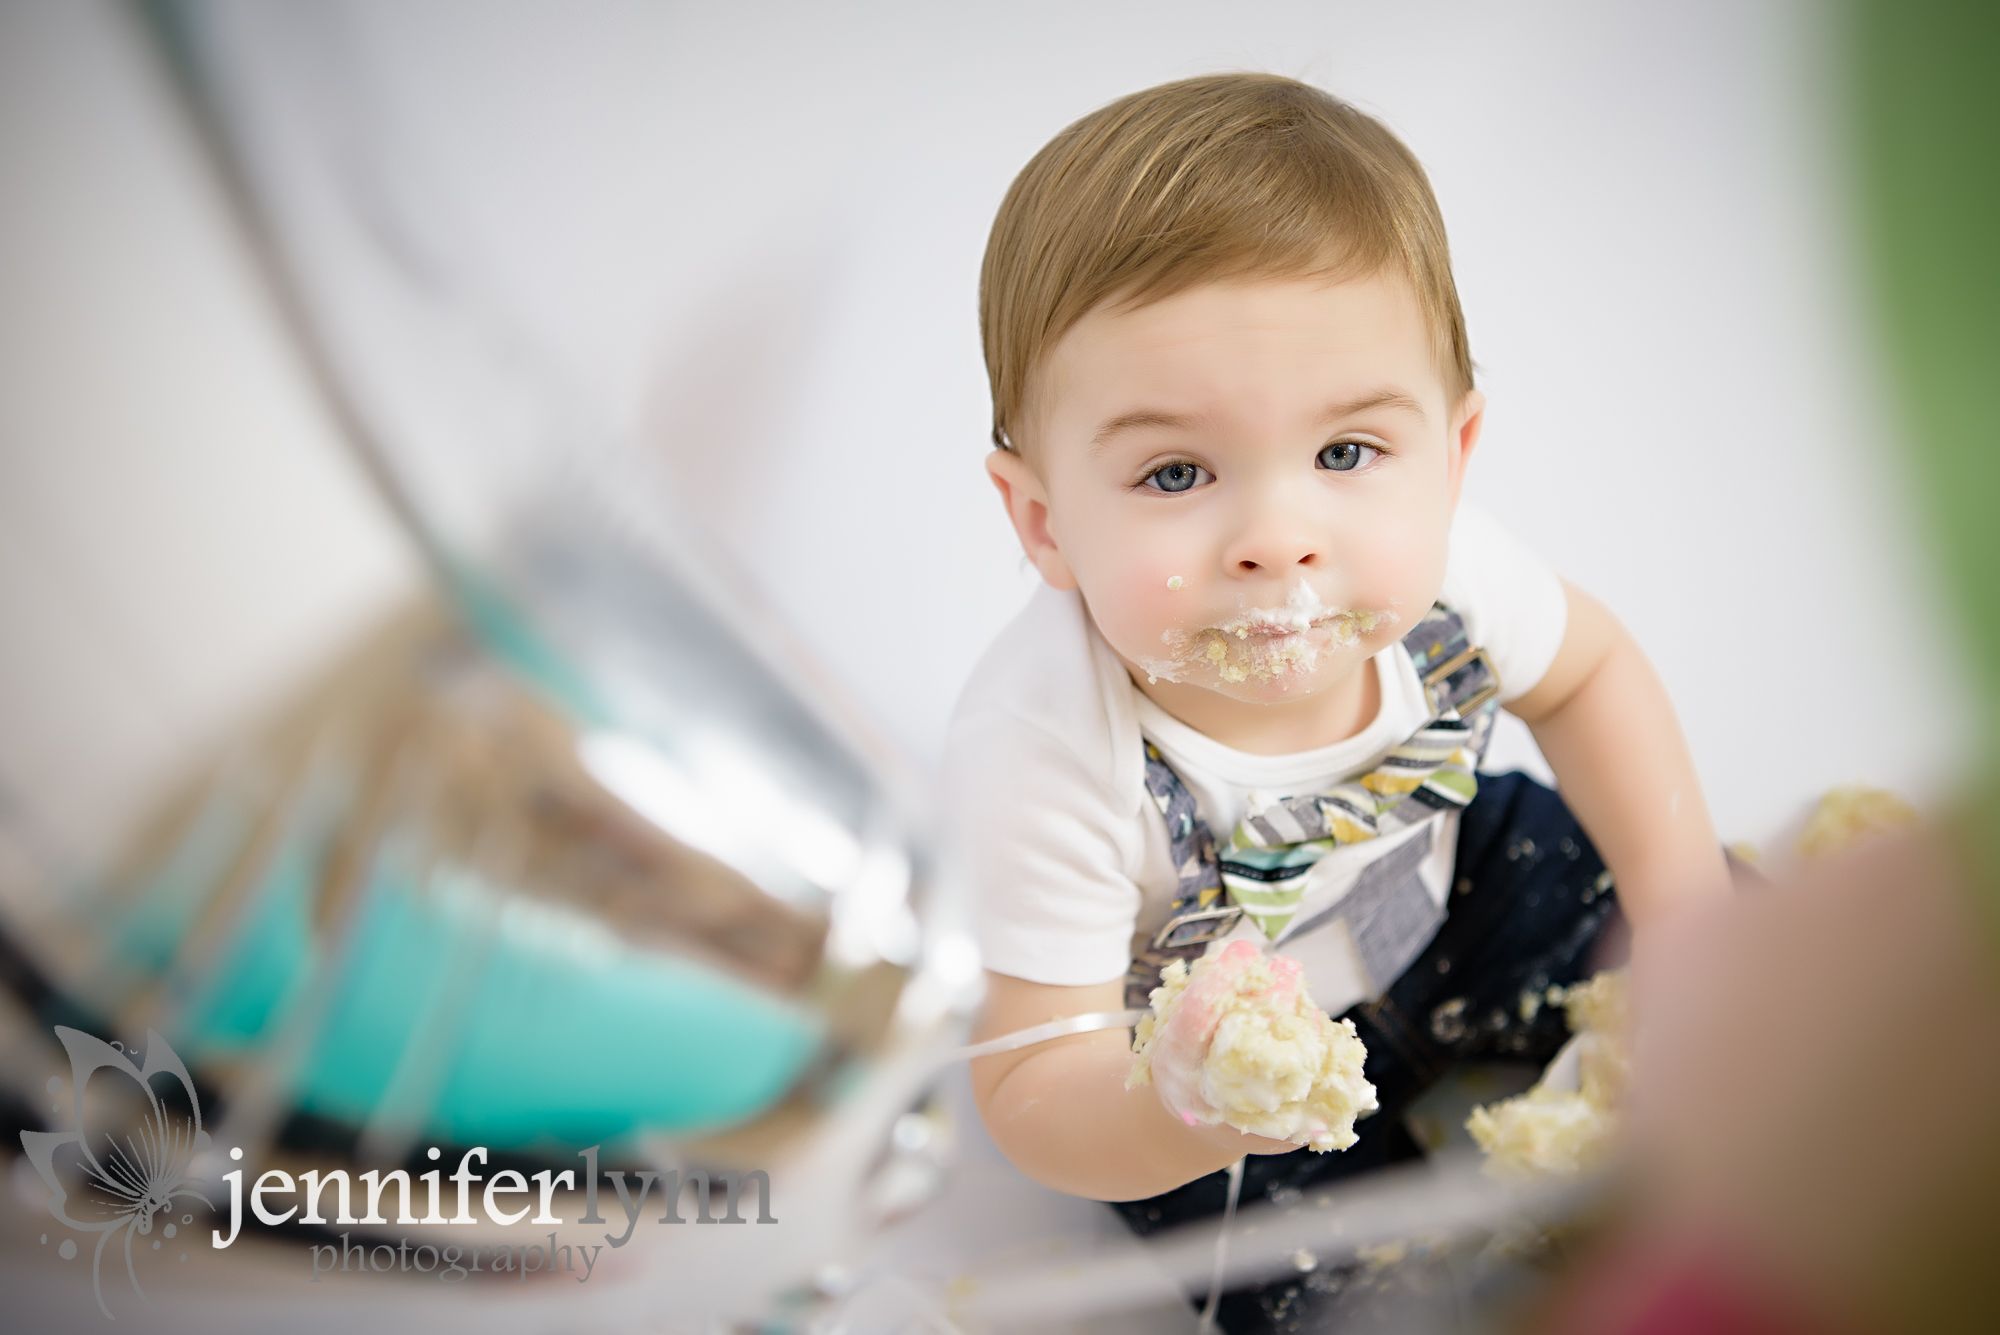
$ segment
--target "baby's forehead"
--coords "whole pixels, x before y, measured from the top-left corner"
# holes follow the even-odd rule
[[[1110,300],[1087,312],[1054,345],[1030,377],[1023,423],[1036,438],[1053,428],[1064,438],[1074,437],[1080,417],[1163,418],[1229,410],[1239,399],[1351,402],[1388,391],[1438,412],[1446,406],[1446,374],[1438,346],[1411,285],[1393,270],[1355,278],[1330,279],[1315,275],[1241,279],[1195,284],[1153,300]]]
[[[1114,343],[1151,355],[1171,354],[1177,346],[1193,341],[1266,336],[1365,334],[1370,340],[1409,339],[1428,351],[1430,344],[1424,314],[1410,283],[1391,268],[1363,274],[1330,276],[1315,274],[1238,277],[1186,284],[1171,292],[1111,298],[1086,311],[1051,347],[1049,361],[1080,346]]]

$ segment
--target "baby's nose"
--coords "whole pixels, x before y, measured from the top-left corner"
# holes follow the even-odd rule
[[[1289,560],[1281,558],[1260,560],[1250,557],[1239,558],[1236,562],[1236,567],[1241,571],[1247,573],[1261,569],[1280,570],[1296,566],[1311,568],[1319,562],[1318,552],[1308,550]]]
[[[1300,518],[1279,512],[1266,511],[1245,523],[1226,553],[1227,565],[1242,573],[1264,571],[1282,574],[1298,568],[1317,568],[1325,563],[1324,535]]]

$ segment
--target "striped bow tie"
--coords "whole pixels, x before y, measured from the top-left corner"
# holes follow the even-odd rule
[[[1219,877],[1231,900],[1259,925],[1267,939],[1276,939],[1295,914],[1312,867],[1333,848],[1391,834],[1446,810],[1465,807],[1476,794],[1478,750],[1471,723],[1453,714],[1433,720],[1390,753],[1375,771],[1320,793],[1280,800],[1263,799],[1252,793],[1252,806],[1219,854]]]

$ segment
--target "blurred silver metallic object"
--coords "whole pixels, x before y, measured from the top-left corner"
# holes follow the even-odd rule
[[[664,1231],[652,1264],[683,1302],[725,1311],[805,1276],[883,1218],[919,1205],[936,1177],[913,1108],[962,1032],[979,984],[978,955],[890,765],[827,705],[805,664],[691,534],[688,506],[637,450],[587,413],[494,299],[352,38],[357,5],[190,3],[143,6],[195,110],[273,289],[334,413],[430,561],[441,597],[389,625],[181,794],[38,962],[70,1010],[166,1034],[220,1097],[214,1144],[247,1148],[254,1163],[280,1156],[388,1167],[438,1140],[558,1159],[586,1144],[665,1167],[769,1168],[785,1229]]]

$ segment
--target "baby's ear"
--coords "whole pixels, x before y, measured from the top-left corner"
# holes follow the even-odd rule
[[[996,449],[987,456],[986,467],[1029,560],[1052,588],[1068,591],[1078,587],[1050,528],[1047,490],[1041,478],[1015,450]]]
[[[1483,431],[1486,400],[1482,390],[1469,389],[1452,417],[1447,447],[1451,452],[1451,498],[1455,507],[1460,494],[1466,467]]]

